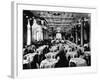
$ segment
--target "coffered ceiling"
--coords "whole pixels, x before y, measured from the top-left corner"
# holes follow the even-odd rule
[[[80,18],[85,17],[85,18],[90,20],[90,14],[88,13],[80,13],[76,12],[78,13],[68,12],[64,12],[50,11],[30,11],[33,15],[39,17],[44,18],[47,22],[48,29],[51,30],[53,28],[54,31],[58,29],[56,28],[60,28],[62,30],[60,31],[65,31],[66,32],[70,30],[72,27],[73,29],[74,24],[76,24]]]

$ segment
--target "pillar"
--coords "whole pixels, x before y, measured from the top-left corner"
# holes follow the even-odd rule
[[[27,45],[30,45],[31,43],[31,28],[29,19],[28,18],[27,30]]]
[[[81,44],[83,47],[84,43],[84,37],[83,39],[84,35],[84,22],[85,21],[81,20],[81,25],[80,23],[81,31]]]
[[[76,44],[78,44],[78,40],[77,31],[77,25],[75,25],[75,33],[76,41],[75,39]]]

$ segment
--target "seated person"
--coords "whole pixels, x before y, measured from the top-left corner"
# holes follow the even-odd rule
[[[23,68],[26,69],[30,69],[37,68],[37,64],[35,63],[37,63],[36,59],[37,61],[36,57],[37,53],[33,52],[35,53],[29,53],[25,55],[24,54],[23,61]]]
[[[86,61],[85,59],[82,59],[82,58],[71,58],[69,62],[69,67],[74,67],[74,66],[77,66],[78,67],[78,66],[87,66]],[[73,66],[73,65],[75,65]],[[72,64],[73,64],[73,65]]]
[[[46,54],[45,57],[46,55],[46,59],[41,62],[40,67],[41,68],[54,68],[56,63],[59,61],[59,57],[56,58],[58,59],[53,58],[53,55],[51,54]]]

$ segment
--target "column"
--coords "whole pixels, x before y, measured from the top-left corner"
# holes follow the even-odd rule
[[[31,32],[30,28],[31,28],[29,19],[28,18],[27,30],[27,45],[30,45],[31,43]]]
[[[81,43],[82,47],[84,44],[84,37],[83,39],[84,35],[83,37],[84,33],[83,31],[85,30],[83,30],[84,26],[84,22],[85,21],[81,20],[82,21],[80,25],[81,27]]]
[[[75,39],[76,45],[78,43],[78,39],[77,32],[77,25],[75,25],[75,33],[76,41]]]

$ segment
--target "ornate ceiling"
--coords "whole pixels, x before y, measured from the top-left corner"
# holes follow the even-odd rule
[[[57,30],[58,26],[62,31],[69,31],[72,27],[73,29],[73,25],[76,23],[77,23],[78,20],[82,17],[87,17],[85,18],[90,19],[90,14],[88,13],[79,13],[67,12],[63,12],[49,11],[30,11],[34,14],[32,15],[38,16],[43,18],[47,21],[49,29],[53,28],[53,30]]]

